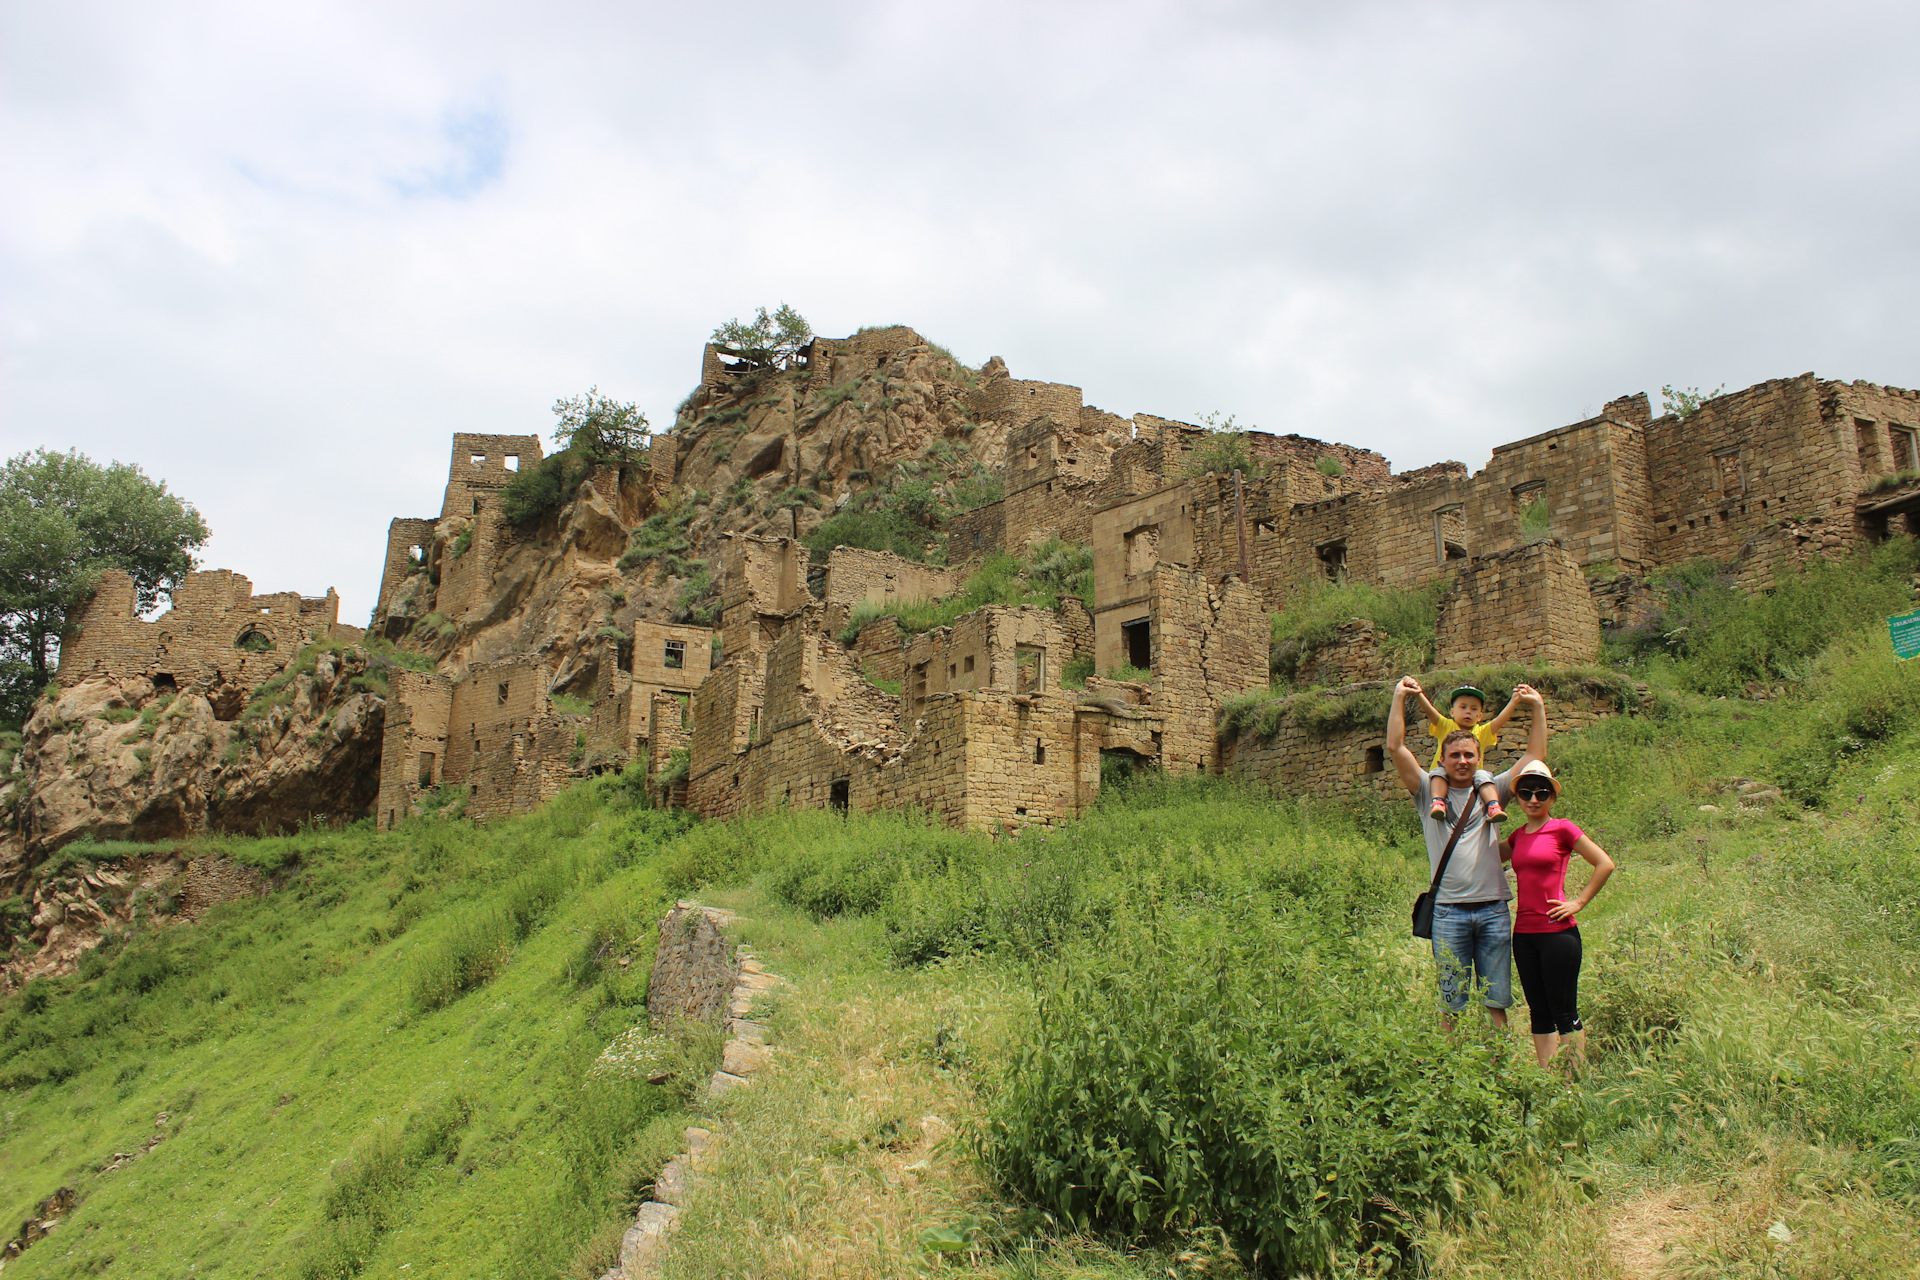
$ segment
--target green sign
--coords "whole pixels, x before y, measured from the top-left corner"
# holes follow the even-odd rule
[[[1893,647],[1897,656],[1903,659],[1912,659],[1920,656],[1920,610],[1910,613],[1889,618],[1888,622]]]

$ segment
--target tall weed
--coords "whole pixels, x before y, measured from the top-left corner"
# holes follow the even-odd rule
[[[1072,948],[1050,973],[1030,1030],[990,1089],[986,1117],[972,1138],[980,1159],[1004,1186],[1076,1226],[1151,1237],[1175,1228],[1218,1225],[1259,1270],[1290,1274],[1368,1265],[1377,1274],[1409,1265],[1418,1215],[1455,1209],[1476,1180],[1500,1180],[1538,1161],[1554,1162],[1581,1136],[1582,1109],[1547,1076],[1482,1043],[1446,1035],[1423,1002],[1411,998],[1404,968],[1376,949],[1330,940],[1307,912],[1274,914],[1270,903],[1254,898],[1210,909],[1176,905],[1126,914],[1096,947]]]

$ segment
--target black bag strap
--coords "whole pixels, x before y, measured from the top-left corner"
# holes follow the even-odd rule
[[[1475,803],[1481,800],[1476,787],[1457,820],[1433,876],[1428,893],[1437,897],[1438,886],[1443,878],[1455,847],[1473,810]]]

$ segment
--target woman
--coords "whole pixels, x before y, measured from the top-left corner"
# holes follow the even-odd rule
[[[1502,858],[1513,866],[1518,893],[1511,949],[1530,1011],[1532,1036],[1539,1065],[1546,1068],[1564,1041],[1571,1044],[1575,1065],[1585,1065],[1584,1029],[1578,1014],[1577,987],[1583,949],[1575,913],[1590,903],[1616,867],[1611,858],[1573,823],[1551,817],[1560,786],[1544,762],[1531,761],[1513,777],[1511,786],[1527,822],[1499,845]],[[1594,869],[1581,893],[1569,901],[1564,878],[1572,855],[1577,853]]]

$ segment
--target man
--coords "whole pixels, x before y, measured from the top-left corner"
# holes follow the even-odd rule
[[[1428,775],[1406,743],[1406,699],[1422,692],[1418,680],[1408,675],[1394,687],[1385,746],[1421,818],[1429,854],[1430,873],[1436,869],[1464,806],[1472,806],[1436,895],[1432,942],[1445,1018],[1449,1026],[1468,1001],[1468,981],[1484,983],[1487,1012],[1494,1025],[1505,1027],[1511,999],[1511,920],[1506,907],[1511,895],[1498,850],[1500,832],[1486,816],[1475,790],[1474,775],[1482,763],[1481,744],[1470,730],[1457,730],[1443,739],[1441,761],[1449,790],[1444,815],[1429,816]],[[1543,697],[1529,685],[1516,686],[1513,697],[1529,708],[1531,723],[1527,749],[1513,766],[1493,779],[1501,804],[1512,801],[1511,778],[1526,765],[1544,757],[1547,735]]]

